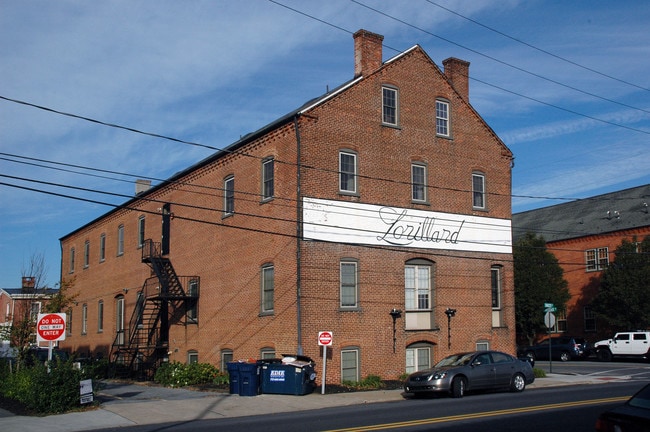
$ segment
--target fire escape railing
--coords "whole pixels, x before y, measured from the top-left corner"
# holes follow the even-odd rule
[[[186,322],[192,322],[191,311],[196,309],[199,296],[199,276],[178,276],[168,258],[162,256],[160,244],[147,239],[142,248],[142,262],[150,266],[154,275],[146,280],[137,295],[136,303],[128,325],[122,330],[117,332],[113,346],[111,358],[117,370],[119,366],[121,376],[137,377],[141,379],[151,379],[160,363],[167,357],[169,349],[169,330],[171,325],[180,322],[185,318]]]

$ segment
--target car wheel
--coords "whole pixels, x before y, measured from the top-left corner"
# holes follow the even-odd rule
[[[569,361],[571,358],[569,353],[565,351],[560,354],[560,360],[564,362]]]
[[[525,389],[526,385],[525,377],[520,373],[516,373],[512,378],[511,387],[511,391],[516,392],[521,392]]]
[[[605,349],[599,349],[597,352],[597,357],[599,361],[610,362],[612,359],[612,355],[610,351],[608,349],[604,348]]]
[[[462,377],[456,377],[452,382],[452,390],[451,394],[453,398],[461,398],[464,396],[466,388],[466,379]]]
[[[530,351],[528,352],[526,352],[526,357],[527,357],[533,360],[534,361],[536,360],[534,352]]]

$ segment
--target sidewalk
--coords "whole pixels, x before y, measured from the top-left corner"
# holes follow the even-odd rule
[[[0,409],[0,431],[43,432],[70,432],[158,423],[257,415],[380,402],[404,400],[402,390],[382,390],[322,395],[318,387],[314,393],[302,396],[267,394],[255,396],[242,396],[226,393],[193,391],[182,389],[175,389],[132,383],[108,382],[106,387],[94,397],[101,402],[101,406],[94,410],[41,417],[17,416]],[[614,377],[547,374],[546,378],[539,378],[532,384],[527,387],[527,391],[537,388],[582,384],[591,384],[630,379],[630,377]]]

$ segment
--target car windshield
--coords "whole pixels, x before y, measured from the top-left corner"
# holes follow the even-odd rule
[[[650,409],[650,385],[644,388],[628,401],[628,405],[635,407],[646,409]]]
[[[437,367],[456,366],[460,366],[468,364],[472,357],[473,353],[465,353],[463,354],[457,354],[449,356],[441,360],[436,366]]]

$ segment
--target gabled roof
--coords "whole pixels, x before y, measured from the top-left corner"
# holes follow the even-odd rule
[[[623,190],[529,211],[513,214],[512,219],[513,241],[529,232],[543,236],[547,242],[557,241],[650,226],[650,184]]]
[[[360,76],[344,83],[336,88],[308,101],[298,108],[255,131],[242,136],[239,140],[216,152],[202,160],[176,173],[166,180],[135,196],[123,204],[119,205],[84,225],[58,239],[61,241],[93,224],[109,215],[129,206],[141,199],[169,185],[179,181],[189,174],[225,156],[234,152],[248,144],[281,127],[293,121],[298,117],[302,115],[342,93],[355,85],[359,82],[380,71],[387,66],[417,50],[422,53],[448,83],[453,91],[456,91],[449,80],[421,46],[416,44],[412,47],[383,62],[380,68],[374,71],[369,76]],[[497,140],[510,156],[512,153],[491,128],[466,100],[459,95],[459,99],[466,103],[486,128]]]

